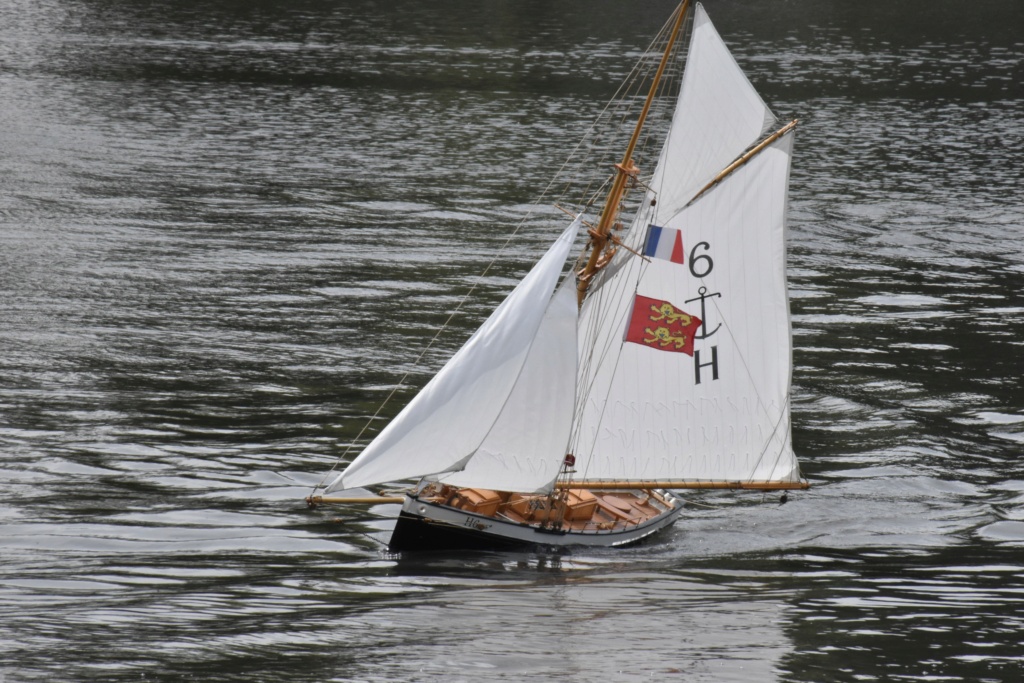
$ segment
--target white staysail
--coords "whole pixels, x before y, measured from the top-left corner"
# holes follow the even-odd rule
[[[578,418],[572,450],[576,456],[578,476],[590,480],[681,481],[797,481],[800,475],[790,440],[789,409],[791,346],[785,271],[785,217],[792,134],[785,134],[688,207],[660,226],[680,231],[683,262],[656,258],[646,261],[631,255],[586,303],[581,314],[581,365]],[[704,321],[694,336],[693,355],[672,351],[658,341],[648,345],[623,341],[636,294],[671,303],[677,309]]]
[[[490,488],[522,492],[549,491],[553,485],[568,445],[573,414],[577,364],[576,353],[577,308],[574,281],[570,276],[557,290],[534,340],[521,374],[498,419],[482,444],[462,471],[441,477],[442,482],[458,486]]]
[[[405,408],[327,488],[327,492],[453,471],[462,468],[487,438],[519,381],[528,358],[545,362],[549,360],[541,353],[530,353],[549,308],[565,313],[561,299],[552,300],[552,295],[580,224],[578,218],[563,233],[536,265],[465,344]],[[575,334],[560,344],[573,350]],[[568,435],[568,418],[563,426],[550,429]],[[566,371],[571,378],[576,368],[574,357]],[[558,408],[538,406],[534,410],[558,412]],[[571,404],[573,398],[562,399],[551,391],[550,396]],[[562,454],[554,453],[552,457],[559,463]],[[547,401],[543,392],[537,401]],[[564,450],[564,436],[559,451]],[[544,434],[545,443],[552,439]]]

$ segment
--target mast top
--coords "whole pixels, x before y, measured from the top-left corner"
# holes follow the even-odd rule
[[[629,187],[628,181],[636,177],[639,171],[632,158],[663,75],[676,44],[690,4],[690,0],[683,0],[679,7],[666,45],[646,99],[620,163],[615,165],[616,174],[603,207],[600,220],[596,228],[590,232],[591,238],[590,246],[591,252],[586,265],[578,274],[577,295],[577,302],[580,307],[586,295],[590,282],[597,271],[609,262],[611,255],[601,258],[609,246],[611,230],[617,221],[621,204]]]

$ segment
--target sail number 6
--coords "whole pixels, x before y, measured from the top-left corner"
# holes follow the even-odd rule
[[[689,268],[692,275],[697,278],[702,278],[706,276],[713,270],[714,264],[713,260],[708,254],[704,253],[698,254],[697,249],[702,247],[707,251],[710,247],[710,243],[702,241],[696,244],[691,251],[689,258]]]

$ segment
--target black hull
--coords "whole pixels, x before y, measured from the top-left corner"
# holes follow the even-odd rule
[[[522,542],[497,536],[474,529],[426,520],[403,510],[400,514],[388,545],[389,552],[448,550],[510,550],[536,547],[536,543]]]
[[[680,512],[681,507],[660,523],[650,526],[649,530],[629,538],[620,534],[606,535],[587,534],[585,539],[580,534],[544,530],[533,527],[524,530],[522,525],[516,525],[518,533],[504,533],[496,532],[481,524],[479,528],[451,523],[421,516],[402,509],[388,545],[389,552],[476,550],[489,550],[493,551],[512,550],[565,548],[575,546],[600,547],[625,547],[641,543],[670,527]],[[489,518],[475,516],[482,522]],[[524,531],[530,537],[522,538]]]

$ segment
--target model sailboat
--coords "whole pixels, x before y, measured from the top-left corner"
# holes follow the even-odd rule
[[[596,224],[578,214],[536,265],[467,342],[389,425],[310,503],[329,502],[336,491],[408,480],[419,482],[402,496],[402,510],[389,544],[392,550],[548,545],[618,546],[634,543],[672,524],[683,510],[675,489],[806,489],[790,438],[791,339],[785,269],[786,202],[794,122],[782,127],[746,79],[699,4],[695,8],[679,97],[656,167],[647,175],[634,164],[634,148],[689,7],[685,1],[671,23],[671,35],[644,107]],[[573,273],[560,277],[582,225],[588,225],[589,242]],[[622,230],[621,207],[631,187],[642,193],[627,230]]]

